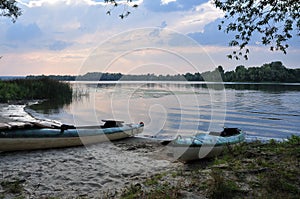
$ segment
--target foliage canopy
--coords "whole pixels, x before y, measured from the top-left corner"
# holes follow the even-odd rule
[[[250,49],[246,48],[254,34],[258,33],[260,36],[260,42],[264,45],[270,45],[270,51],[281,51],[286,55],[288,46],[288,40],[292,38],[294,33],[295,35],[300,37],[300,4],[299,0],[258,0],[260,1],[252,0],[214,0],[213,2],[215,6],[225,12],[225,20],[223,20],[219,26],[219,30],[223,29],[227,33],[232,32],[236,32],[235,38],[230,41],[228,45],[239,47],[239,51],[234,51],[227,57],[238,59],[243,56],[247,61]]]
[[[2,16],[6,17],[11,18],[11,19],[14,23],[18,17],[22,14],[21,9],[15,4],[17,4],[16,0],[0,0],[0,16]]]
[[[134,0],[118,1],[114,0],[105,0],[103,1],[107,4],[109,4],[112,6],[107,10],[106,14],[109,15],[111,15],[112,10],[119,6],[119,5],[123,4],[123,9],[122,14],[121,12],[119,16],[122,20],[123,19],[129,16],[132,13],[129,10],[130,7],[135,8],[139,7],[138,6],[138,5],[134,3]]]

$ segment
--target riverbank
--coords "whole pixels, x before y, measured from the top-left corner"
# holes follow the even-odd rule
[[[294,137],[287,142],[282,143],[272,142],[265,144],[259,142],[245,143],[234,149],[228,148],[223,155],[217,158],[200,160],[185,164],[173,162],[165,156],[166,148],[155,142],[148,140],[136,138],[132,138],[111,143],[102,143],[87,147],[79,147],[38,151],[0,154],[1,160],[0,166],[2,175],[0,195],[4,198],[125,198],[229,198],[298,198],[300,191],[300,172],[299,168],[300,137]]]
[[[259,142],[245,143],[234,149],[229,148],[224,155],[215,159],[201,160],[186,164],[174,161],[167,156],[167,149],[158,142],[149,139],[131,138],[114,142],[104,143],[88,146],[59,149],[0,153],[0,198],[138,198],[262,198],[297,198],[300,193],[300,173],[299,169],[300,137],[294,137],[287,142],[279,143],[272,141],[264,144]],[[7,117],[1,119],[12,121],[22,115],[21,111],[8,115],[9,111],[21,110],[24,105],[14,105],[2,104],[0,107],[5,109]]]
[[[244,143],[238,147],[234,148],[228,148],[223,155],[217,158],[208,160],[201,160],[186,164],[172,171],[168,171],[153,175],[139,184],[129,186],[120,194],[120,198],[211,198],[215,199],[228,198],[299,198],[300,192],[300,137],[293,136],[286,142],[279,142],[271,141],[268,143],[255,142],[249,143]]]
[[[6,111],[5,109],[7,109],[7,108],[9,105],[5,103],[4,105],[4,103],[0,103],[0,123],[12,122],[15,120],[10,118],[9,117],[9,116]],[[5,115],[4,111],[5,112],[6,112],[6,117]]]
[[[0,189],[0,196],[7,198],[19,197],[28,198],[74,198],[78,197],[85,198],[101,198],[107,195],[116,197],[126,185],[137,184],[154,175],[167,171],[171,171],[179,167],[182,163],[173,163],[156,155],[162,148],[155,144],[137,142],[134,138],[116,142],[100,143],[92,146],[33,151],[28,151],[8,153],[0,153],[1,160],[0,165],[1,170],[0,179],[1,188]],[[131,142],[140,143],[139,145],[144,147],[140,147],[140,151],[132,148]]]
[[[0,116],[0,123],[14,122],[13,121],[15,120],[10,119]]]
[[[101,198],[106,195],[115,196],[127,185],[138,183],[158,173],[174,169],[183,164],[170,161],[166,158],[162,157],[164,149],[158,142],[137,138],[130,138],[114,142],[100,143],[95,145],[69,148],[44,150],[14,152],[0,153],[0,198],[72,198],[76,197],[85,198]],[[0,117],[0,122],[25,121],[23,120],[31,115],[23,116],[27,113],[24,110],[25,105],[14,105],[2,104],[0,107],[5,117]],[[14,116],[9,112],[15,112]]]

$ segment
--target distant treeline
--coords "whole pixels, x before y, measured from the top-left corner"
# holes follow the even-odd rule
[[[218,82],[222,81],[227,82],[294,82],[300,82],[300,69],[289,69],[283,66],[282,62],[278,62],[267,63],[260,67],[251,67],[247,68],[244,66],[237,66],[234,71],[229,71],[225,72],[222,66],[218,66],[214,71],[210,71],[201,73],[190,73],[174,75],[157,75],[153,74],[135,75],[126,75],[119,73],[112,73],[90,72],[84,75],[76,76],[62,76],[56,75],[46,76],[52,79],[67,81],[75,81],[73,80],[82,81],[209,81]],[[27,78],[40,78],[45,76],[27,76]]]
[[[72,101],[72,89],[70,85],[66,83],[61,82],[48,78],[43,78],[39,79],[20,79],[4,81],[0,81],[0,102],[5,103],[10,101],[21,100],[34,100],[45,99],[55,101],[62,103],[68,103]]]
[[[218,69],[222,75],[223,81],[230,82],[282,82],[293,83],[300,82],[300,68],[296,69],[289,69],[284,66],[281,62],[271,62],[273,63],[265,64],[260,67],[252,67],[246,68],[243,66],[237,66],[235,70],[233,71],[224,72],[220,67]]]
[[[44,75],[30,75],[26,76],[26,79],[40,79],[47,78],[59,81],[75,81],[77,76],[65,75],[46,75],[48,76]]]
[[[260,67],[251,67],[247,68],[242,65],[236,67],[235,70],[225,72],[222,66],[218,66],[214,71],[204,72],[199,75],[199,73],[191,74],[185,74],[184,77],[189,81],[213,81],[236,82],[276,82],[281,83],[279,82],[292,83],[300,83],[300,68],[296,69],[289,69],[283,66],[282,62],[271,62],[273,63],[265,64]]]

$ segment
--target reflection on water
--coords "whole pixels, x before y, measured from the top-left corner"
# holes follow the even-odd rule
[[[300,91],[300,84],[280,84],[254,83],[229,83],[225,84],[225,86],[226,89],[243,90],[254,90],[268,92],[276,92],[280,93],[290,91]]]
[[[72,103],[71,102],[71,101],[68,103],[54,101],[50,100],[51,101],[45,101],[41,103],[31,105],[30,108],[34,110],[39,113],[47,115],[56,114],[58,114],[61,110],[62,109],[66,106]]]
[[[299,106],[300,100],[300,85],[296,84],[246,84],[242,83],[238,84],[210,84],[190,82],[186,83],[163,82],[116,82],[110,82],[92,83],[86,84],[81,82],[77,84],[73,83],[74,89],[81,90],[88,94],[78,100],[74,100],[69,105],[59,106],[50,103],[46,104],[44,103],[34,107],[38,112],[38,117],[46,117],[50,119],[58,120],[64,123],[73,123],[76,125],[98,124],[103,119],[114,119],[123,120],[127,122],[136,122],[143,121],[145,125],[144,135],[162,135],[166,136],[189,135],[201,131],[210,131],[219,130],[223,127],[237,127],[246,131],[248,137],[255,136],[260,136],[274,138],[285,138],[293,134],[299,135],[300,123],[300,110]]]

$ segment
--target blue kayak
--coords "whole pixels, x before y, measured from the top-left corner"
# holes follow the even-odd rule
[[[203,158],[212,157],[219,155],[223,151],[224,147],[229,146],[233,146],[244,142],[245,138],[245,133],[241,130],[237,128],[224,128],[222,132],[211,132],[207,134],[205,133],[200,133],[193,136],[187,137],[183,137],[179,136],[174,140],[170,142],[168,146],[170,147],[171,153],[172,156],[177,159],[184,162]]]
[[[101,142],[121,139],[133,136],[143,131],[144,124],[142,122],[138,124],[123,124],[123,122],[110,120],[105,120],[105,124],[100,126],[81,126],[77,127],[69,125],[53,126],[45,126],[37,124],[30,124],[25,125],[21,128],[17,127],[8,128],[4,128],[0,129],[0,151],[32,150],[36,149],[57,148],[93,144]]]

